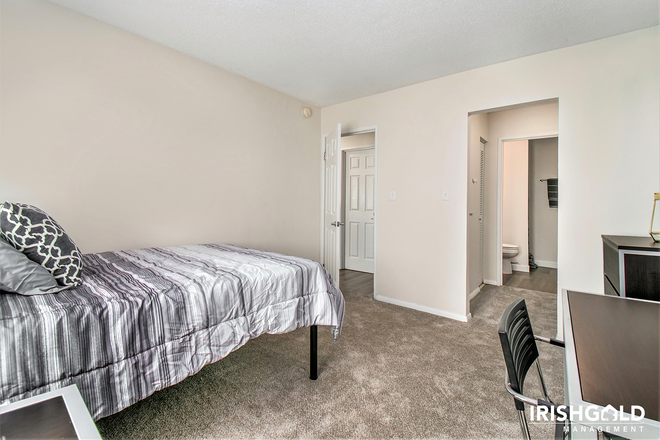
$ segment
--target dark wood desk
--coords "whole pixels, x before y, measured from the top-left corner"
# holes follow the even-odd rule
[[[604,291],[609,295],[629,297],[656,301],[660,301],[660,243],[654,242],[650,235],[642,236],[623,236],[603,235]]]
[[[646,410],[645,421],[651,425],[645,434],[660,432],[660,363],[660,303],[633,299],[568,291],[563,293],[564,315],[564,333],[567,349],[565,353],[566,383],[566,403],[570,405],[585,405],[594,404],[604,407],[611,404],[617,411],[621,405],[628,414],[632,405],[640,405]]]

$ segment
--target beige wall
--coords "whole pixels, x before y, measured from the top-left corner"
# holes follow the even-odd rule
[[[549,208],[547,189],[547,183],[539,180],[557,176],[558,138],[530,140],[529,144],[529,232],[530,252],[534,255],[537,265],[548,267],[556,267],[557,261],[557,246],[558,208]]]
[[[559,212],[558,287],[602,293],[602,275],[601,234],[645,234],[648,228],[650,194],[660,188],[660,111],[658,28],[655,27],[602,40],[493,65],[329,107],[322,108],[322,131],[327,134],[335,123],[341,122],[346,133],[367,126],[378,125],[378,200],[376,293],[382,298],[452,317],[465,317],[467,312],[467,175],[468,113],[553,98],[559,98],[559,178],[562,185],[561,206]],[[386,197],[390,190],[397,190],[397,200],[391,203]],[[442,189],[450,189],[451,200],[442,201]]]
[[[524,140],[503,142],[503,169],[502,202],[502,243],[519,246],[520,251],[519,255],[511,259],[512,269],[526,272],[529,270],[527,257],[528,253],[528,141]]]
[[[203,242],[227,242],[319,259],[320,189],[320,109],[312,107],[313,116],[307,120],[300,113],[306,103],[126,32],[42,1],[3,1],[1,19],[1,77],[0,198],[31,203],[43,208],[62,224],[84,252]]]
[[[376,145],[375,144],[375,132],[368,132],[355,135],[349,135],[341,137],[340,145],[342,150],[372,146]]]
[[[507,139],[517,139],[554,133],[558,133],[559,126],[558,103],[553,102],[543,104],[526,106],[513,109],[496,111],[488,113],[488,138],[489,142],[486,147],[486,167],[484,237],[484,278],[488,284],[498,284],[498,263],[502,257],[502,251],[498,244],[498,195],[499,163],[498,150],[502,148],[501,143]],[[516,257],[517,261],[521,261],[521,257]]]

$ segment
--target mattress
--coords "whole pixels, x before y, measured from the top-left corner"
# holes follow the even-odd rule
[[[33,296],[0,293],[0,403],[15,401],[75,383],[95,420],[110,415],[161,389],[177,383],[197,372],[206,364],[217,361],[259,335],[283,333],[313,325],[331,326],[333,341],[339,337],[344,311],[344,299],[336,284],[321,264],[307,259],[219,244],[210,244],[111,252],[84,255],[83,282],[81,286],[55,294]]]

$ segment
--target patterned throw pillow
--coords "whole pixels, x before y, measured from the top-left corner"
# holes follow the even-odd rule
[[[31,205],[5,202],[0,208],[0,236],[30,259],[45,267],[54,277],[60,285],[72,287],[81,284],[82,260],[82,254],[78,248],[57,222],[41,210]]]

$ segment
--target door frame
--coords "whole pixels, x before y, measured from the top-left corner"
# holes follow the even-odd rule
[[[497,259],[497,286],[503,286],[502,261],[502,230],[503,200],[503,147],[505,142],[524,140],[533,140],[559,137],[558,131],[553,132],[538,133],[527,135],[513,136],[509,136],[502,138],[498,138],[497,162],[498,168],[497,195],[497,248],[499,257]]]
[[[374,132],[374,154],[375,158],[374,207],[374,211],[378,213],[378,125],[368,126],[344,131],[344,127],[342,124],[342,132],[339,137]],[[325,161],[324,157],[325,149],[325,140],[329,133],[324,133],[321,138],[321,159],[320,163],[321,177],[321,202],[320,211],[321,215],[320,230],[320,261],[324,263],[325,248],[324,241],[324,221],[323,217],[324,213],[325,193]],[[377,257],[378,214],[377,214],[374,220],[374,256],[373,299],[377,296]],[[342,229],[341,234],[342,238],[339,251],[344,252],[344,232]],[[344,160],[340,160],[340,175],[343,175],[344,169]],[[341,218],[344,219],[344,206],[341,206]],[[341,191],[342,179],[338,179],[339,191]],[[335,280],[338,286],[340,280]],[[345,150],[341,149],[342,155]]]

